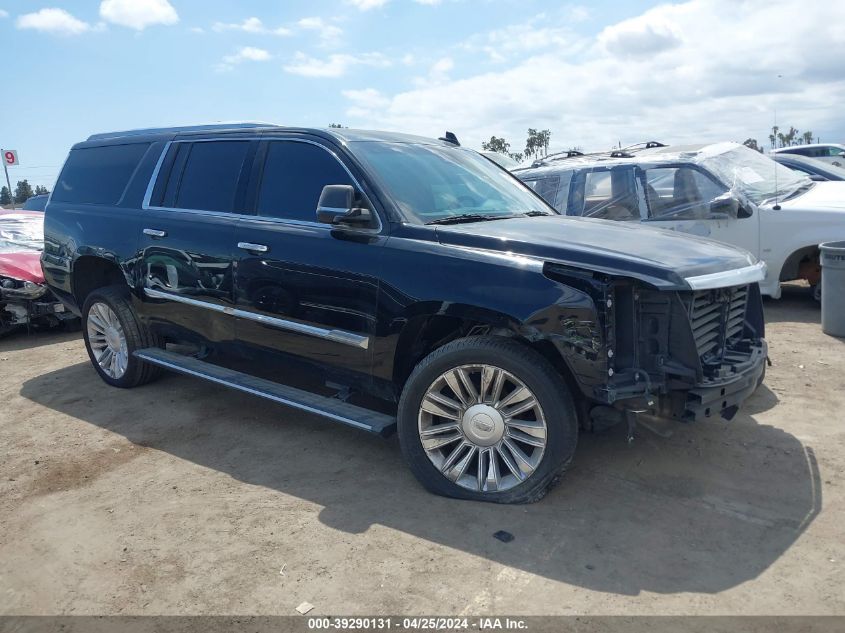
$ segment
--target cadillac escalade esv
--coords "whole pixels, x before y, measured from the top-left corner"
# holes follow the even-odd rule
[[[762,379],[767,351],[759,287],[765,267],[747,252],[712,241],[608,221],[563,217],[512,175],[478,153],[460,147],[452,134],[438,140],[388,133],[239,124],[98,134],[73,147],[47,206],[42,264],[49,287],[83,320],[84,341],[95,369],[109,386],[134,387],[152,380],[162,368],[202,378],[381,435],[396,430],[409,467],[430,491],[454,497],[501,502],[525,502],[540,498],[573,458],[579,430],[598,423],[633,422],[642,414],[684,421],[731,416]]]

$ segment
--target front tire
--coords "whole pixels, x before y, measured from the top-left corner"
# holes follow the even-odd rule
[[[160,370],[156,367],[137,359],[133,354],[136,350],[154,346],[153,337],[139,322],[130,304],[128,288],[121,286],[109,286],[92,291],[84,303],[82,314],[83,337],[88,354],[95,369],[102,379],[110,385],[122,388],[130,388],[144,384],[158,377]]]
[[[430,492],[448,497],[502,503],[526,503],[539,500],[560,476],[572,459],[577,442],[578,426],[576,410],[568,386],[547,360],[528,347],[513,340],[491,336],[458,339],[436,350],[423,359],[408,379],[399,402],[398,429],[401,448],[412,472]]]

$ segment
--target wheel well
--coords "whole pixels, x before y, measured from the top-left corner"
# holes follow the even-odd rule
[[[483,334],[490,333],[490,326],[473,320],[443,315],[413,317],[405,326],[399,338],[395,353],[393,373],[398,395],[414,368],[424,357],[448,342],[471,334]]]
[[[103,258],[91,256],[83,256],[76,260],[73,269],[73,291],[77,304],[81,310],[88,295],[98,288],[113,285],[126,284],[126,279],[117,264]]]
[[[788,281],[803,278],[800,274],[801,265],[807,263],[819,262],[820,251],[817,245],[810,245],[797,250],[790,255],[785,261],[779,276],[779,281]]]
[[[415,366],[425,357],[438,348],[456,339],[476,335],[495,335],[511,338],[537,352],[549,362],[566,383],[577,403],[581,400],[578,396],[581,392],[570,369],[556,347],[548,340],[529,341],[513,330],[497,325],[492,325],[476,320],[439,315],[414,318],[406,325],[399,339],[394,365],[394,383],[400,393]]]

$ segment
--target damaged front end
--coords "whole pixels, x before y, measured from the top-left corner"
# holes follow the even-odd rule
[[[758,283],[743,281],[729,286],[679,290],[658,288],[640,280],[596,274],[583,288],[591,296],[594,309],[590,327],[566,328],[560,344],[589,401],[585,414],[587,424],[595,430],[627,422],[630,438],[636,422],[692,422],[712,418],[732,419],[741,405],[756,389],[762,381],[767,360],[762,301]],[[562,279],[565,274],[572,284],[571,270],[550,266],[548,275]],[[595,368],[588,381],[578,362],[582,358]],[[589,347],[572,338],[575,331],[581,331],[592,343]]]
[[[64,305],[58,301],[46,286],[31,281],[12,278],[0,274],[0,336],[19,328],[49,328],[61,325],[70,326],[78,321],[77,317],[71,313],[67,312]]]
[[[611,288],[612,303],[606,312],[606,331],[608,343],[608,372],[610,376],[603,400],[619,409],[687,422],[716,417],[732,419],[745,399],[750,396],[761,382],[767,357],[761,296],[757,283],[722,288],[674,292],[653,290],[634,282],[615,282]]]
[[[61,325],[72,326],[78,323],[78,318],[66,310],[45,284],[40,264],[40,255],[43,244],[43,214],[37,213],[18,212],[0,214],[0,336],[17,329],[49,328]]]

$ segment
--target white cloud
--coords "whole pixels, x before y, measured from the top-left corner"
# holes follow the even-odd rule
[[[232,70],[235,66],[244,62],[262,62],[271,60],[272,56],[267,50],[259,48],[247,46],[248,47],[241,47],[238,51],[231,55],[226,56],[222,59],[221,63],[216,66],[216,70],[223,72],[224,71]]]
[[[803,0],[692,0],[681,3],[660,5],[631,20],[609,26],[595,38],[539,48],[527,44],[533,31],[548,38],[568,37],[564,31],[549,35],[546,24],[533,22],[495,71],[461,62],[463,74],[445,84],[419,85],[411,90],[381,94],[381,100],[366,107],[352,103],[349,123],[432,135],[448,127],[473,147],[492,134],[504,136],[518,148],[528,127],[552,129],[552,148],[580,147],[603,150],[619,141],[626,143],[655,139],[670,142],[742,141],[749,136],[765,142],[775,106],[781,122],[827,135],[845,134],[839,104],[845,102],[845,80],[841,60],[845,58],[845,3],[808,3]],[[789,36],[772,45],[772,36],[785,24],[790,24]],[[475,45],[499,41],[480,36]]]
[[[340,37],[344,31],[338,27],[328,23],[320,17],[306,17],[298,21],[297,25],[300,29],[313,31],[317,32],[319,36],[324,43],[330,43]]]
[[[289,73],[308,77],[323,78],[334,78],[344,76],[350,68],[354,66],[386,67],[391,65],[390,60],[380,53],[365,53],[360,55],[342,54],[333,54],[324,59],[313,58],[301,52],[297,52],[293,60],[284,66],[284,70]]]
[[[6,11],[2,9],[0,9],[0,19],[5,18],[7,18],[9,15],[10,14]]]
[[[682,46],[682,37],[676,24],[666,16],[658,15],[649,15],[649,13],[605,28],[598,36],[598,42],[605,47],[608,52],[621,57],[636,57],[652,55]]]
[[[213,30],[219,32],[229,30],[237,30],[249,33],[260,34],[269,34],[281,36],[286,36],[291,34],[291,30],[284,27],[270,28],[266,27],[260,19],[256,17],[250,17],[239,23],[228,23],[216,22],[212,27]]]
[[[17,18],[16,25],[18,29],[31,29],[43,32],[64,35],[78,35],[91,29],[91,25],[75,17],[63,9],[55,8],[45,8],[36,12],[22,15]]]
[[[424,77],[418,77],[413,80],[414,84],[421,87],[431,86],[444,83],[449,81],[449,73],[454,69],[454,62],[452,58],[448,57],[444,57],[439,59],[430,67],[428,75]]]
[[[179,20],[178,14],[168,0],[102,0],[100,7],[100,15],[105,21],[122,26],[128,27],[139,31],[153,25],[175,25]]]
[[[506,27],[470,37],[463,45],[466,50],[483,52],[494,62],[505,62],[530,52],[538,52],[558,48],[573,52],[583,46],[583,38],[577,35],[566,26],[549,25],[550,20],[545,14],[541,14],[522,24],[513,24]]]
[[[367,11],[372,9],[381,7],[387,4],[391,0],[347,0],[349,4],[350,4],[362,11]]]

